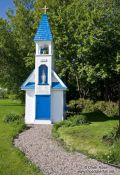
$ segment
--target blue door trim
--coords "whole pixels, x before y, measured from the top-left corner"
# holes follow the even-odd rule
[[[35,119],[38,120],[50,120],[51,106],[51,96],[49,95],[36,95],[36,115]]]

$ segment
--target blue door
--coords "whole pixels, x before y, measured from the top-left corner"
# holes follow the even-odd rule
[[[36,120],[50,120],[50,102],[51,98],[50,97],[52,96],[48,95],[36,95]]]

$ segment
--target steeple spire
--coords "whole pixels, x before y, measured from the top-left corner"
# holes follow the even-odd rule
[[[34,41],[41,41],[39,40],[44,41],[52,41],[53,39],[52,33],[51,30],[49,23],[47,14],[43,14],[38,27],[36,34],[34,38]]]

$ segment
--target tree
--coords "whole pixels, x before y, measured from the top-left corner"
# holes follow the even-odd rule
[[[119,22],[120,16],[120,4],[115,0],[106,1],[106,0],[67,0],[62,1],[60,0],[43,1],[39,0],[13,0],[16,8],[16,13],[15,17],[10,9],[8,12],[9,21],[6,21],[0,18],[0,30],[1,34],[0,39],[0,51],[1,55],[0,66],[0,85],[4,86],[13,91],[18,92],[18,88],[22,82],[23,82],[34,67],[34,58],[35,46],[33,40],[42,12],[45,3],[49,9],[48,14],[54,37],[55,59],[56,71],[65,82],[69,88],[68,97],[71,98],[76,98],[80,97],[98,99],[112,99],[116,100],[116,95],[117,91],[116,82],[119,76],[120,66],[120,34],[119,30],[120,26]]]
[[[59,71],[63,69],[60,73],[64,79],[67,74],[66,80],[67,84],[71,86],[71,76],[72,78],[72,83],[75,83],[79,92],[80,97],[84,95],[84,93],[87,98],[89,93],[91,86],[95,86],[92,84],[98,84],[104,86],[99,88],[101,92],[100,92],[104,97],[104,99],[108,100],[109,96],[108,88],[112,78],[118,72],[117,70],[119,66],[119,60],[118,62],[119,56],[120,43],[119,20],[120,15],[119,12],[120,6],[116,1],[112,0],[107,2],[102,0],[100,1],[97,0],[93,1],[89,0],[83,1],[79,1],[75,0],[69,4],[65,5],[59,6],[58,10],[55,12],[53,17],[51,17],[54,25],[52,26],[55,37],[55,44],[57,59],[57,68]]]
[[[0,36],[0,50],[1,54],[0,65],[0,82],[1,86],[6,88],[7,87],[10,91],[14,93],[18,93],[19,92],[19,88],[21,84],[25,79],[28,75],[31,70],[34,66],[34,51],[33,42],[32,37],[33,39],[33,33],[34,33],[32,28],[33,24],[33,11],[32,13],[33,6],[31,10],[25,7],[25,4],[19,3],[18,5],[18,0],[16,4],[15,2],[16,8],[16,16],[12,15],[11,11],[7,12],[9,19],[8,21],[1,19],[0,28],[1,35]],[[30,61],[31,62],[33,63],[31,65]]]

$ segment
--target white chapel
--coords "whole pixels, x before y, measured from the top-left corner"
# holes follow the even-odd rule
[[[25,123],[28,124],[47,124],[56,123],[61,121],[64,119],[65,111],[65,105],[66,99],[65,101],[67,87],[59,77],[54,70],[53,65],[54,65],[53,60],[53,37],[49,23],[47,13],[43,14],[41,19],[35,36],[34,39],[36,47],[35,62],[35,68],[30,75],[22,85],[20,89],[25,90]]]

